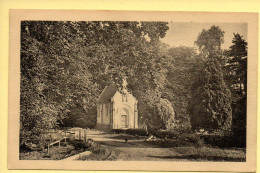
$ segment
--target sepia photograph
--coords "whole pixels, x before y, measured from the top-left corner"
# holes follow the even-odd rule
[[[139,19],[98,20],[38,19],[22,19],[16,21],[19,48],[16,69],[18,75],[15,82],[19,82],[17,95],[18,111],[16,132],[16,145],[19,157],[17,161],[39,161],[43,162],[53,161],[57,163],[70,160],[70,164],[95,161],[106,164],[111,162],[128,161],[160,163],[174,164],[183,163],[244,163],[255,158],[248,157],[249,146],[255,147],[256,139],[248,141],[249,130],[248,125],[252,123],[257,114],[248,114],[248,91],[251,85],[249,81],[249,58],[253,59],[253,64],[257,62],[257,57],[249,57],[249,23],[243,20],[239,21],[218,20],[214,21],[180,20],[174,21],[174,17],[163,20]],[[256,111],[253,106],[252,111]],[[253,124],[252,128],[257,126]]]

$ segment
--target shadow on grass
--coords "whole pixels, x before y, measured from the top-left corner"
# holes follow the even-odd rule
[[[147,156],[152,158],[169,159],[185,159],[193,161],[199,161],[197,160],[206,161],[204,160],[209,161],[221,161],[238,162],[244,162],[247,160],[244,158],[233,158],[222,156],[205,156],[194,154],[196,155],[191,155],[175,156]]]
[[[168,141],[163,140],[153,141],[147,141],[140,139],[141,140],[135,139],[129,139],[128,142],[125,142],[125,141],[123,138],[122,141],[98,141],[99,144],[101,144],[113,147],[121,147],[138,148],[169,148],[185,146],[192,146],[196,145],[185,141],[172,141],[174,140]]]
[[[96,142],[102,145],[113,147],[121,147],[136,148],[140,148],[145,146],[149,147],[146,145],[145,145],[143,141],[137,141],[131,142],[133,141],[124,142],[123,140],[121,141],[100,141]]]

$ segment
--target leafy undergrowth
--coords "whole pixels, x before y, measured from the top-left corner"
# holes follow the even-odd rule
[[[19,159],[22,160],[61,160],[79,153],[83,152],[87,150],[87,146],[81,141],[69,141],[65,146],[64,142],[59,148],[57,145],[50,147],[50,151],[48,155],[47,150],[48,149],[44,149],[39,151],[21,151],[19,155]]]

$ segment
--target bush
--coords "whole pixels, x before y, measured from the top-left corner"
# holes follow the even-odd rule
[[[124,133],[132,135],[144,136],[148,136],[148,135],[145,129],[113,129],[112,132],[117,134],[122,133]]]
[[[83,149],[84,150],[88,149],[88,145],[86,144],[81,140],[73,140],[75,141],[71,141],[71,143],[75,148],[77,150]]]
[[[171,139],[175,140],[175,142],[181,143],[185,143],[185,144],[189,143],[193,145],[200,146],[202,146],[204,144],[204,140],[200,138],[200,136],[196,134],[190,133],[181,133],[174,131],[161,130],[157,131],[154,131],[150,133],[157,138],[164,139]]]
[[[126,133],[132,135],[144,136],[148,136],[148,134],[145,129],[128,129],[127,128]]]
[[[118,134],[121,133],[126,133],[126,130],[124,129],[113,129],[111,132]]]
[[[179,140],[184,141],[185,141],[195,144],[197,146],[202,146],[204,144],[204,140],[200,138],[200,136],[196,134],[191,134],[187,133],[185,134],[181,134],[179,138]]]
[[[174,131],[159,130],[158,131],[154,130],[154,131],[149,132],[154,136],[158,138],[165,139],[171,139],[178,138],[179,134]]]
[[[238,147],[235,141],[236,141],[236,140],[234,136],[229,134],[230,135],[223,135],[213,134],[209,134],[207,135],[201,135],[200,137],[204,140],[206,144],[208,144],[219,147],[224,148],[239,147],[239,145]]]

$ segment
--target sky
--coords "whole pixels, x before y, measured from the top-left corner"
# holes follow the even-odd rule
[[[194,46],[194,43],[198,36],[200,32],[204,29],[208,29],[213,25],[219,26],[225,33],[224,36],[224,43],[222,46],[223,49],[227,49],[232,45],[233,33],[239,33],[247,42],[247,23],[202,23],[184,22],[186,23],[178,22],[169,22],[168,27],[169,25],[169,29],[166,34],[166,35],[161,41],[168,44],[172,47],[173,46],[177,47],[178,46],[187,46],[189,47]]]

